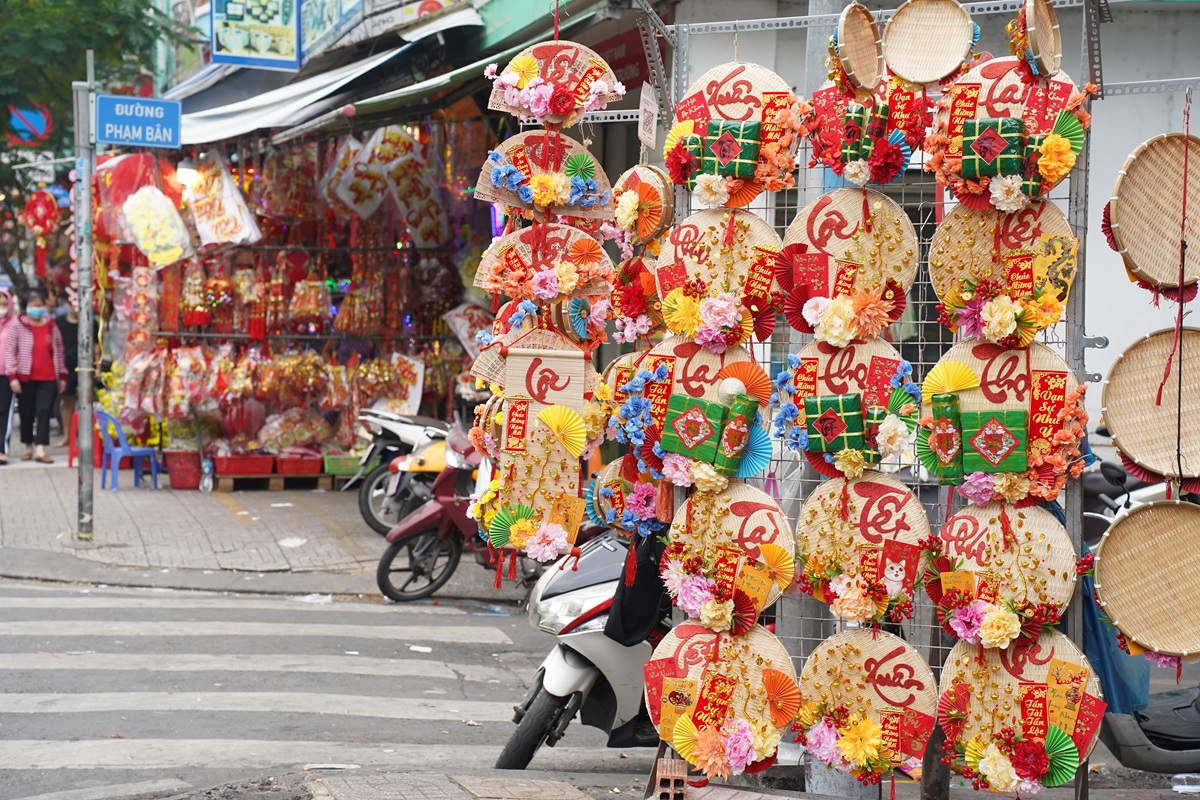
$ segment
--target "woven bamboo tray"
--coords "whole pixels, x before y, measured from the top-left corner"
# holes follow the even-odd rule
[[[770,108],[763,95],[792,93],[790,84],[774,72],[760,65],[747,62],[727,62],[707,71],[689,87],[683,98],[676,105],[675,122],[696,118],[697,109],[705,109],[707,114],[704,119],[735,121],[761,122],[763,113]]]
[[[800,350],[801,366],[795,373],[798,386],[797,403],[802,406],[804,397],[857,393],[865,395],[864,405],[887,406],[892,389],[888,382],[901,361],[900,353],[889,343],[880,339],[866,341],[855,341],[840,350],[822,342],[811,342]],[[815,361],[815,382],[805,383],[802,375],[811,370]]]
[[[681,266],[688,279],[700,279],[709,287],[718,286],[740,298],[749,282],[773,292],[779,289],[774,277],[774,261],[781,248],[781,242],[773,227],[757,214],[743,210],[712,209],[698,212],[679,222],[668,234],[658,257],[655,270],[659,285],[659,297],[666,298],[670,288],[665,284],[666,276],[678,275]]]
[[[1180,370],[1179,355],[1171,356],[1174,330],[1163,330],[1149,334],[1122,353],[1114,363],[1104,384],[1101,412],[1112,435],[1113,443],[1130,460],[1153,473],[1187,479],[1200,477],[1200,426],[1195,425],[1200,416],[1200,329],[1184,327],[1179,346],[1183,352],[1182,375],[1182,426],[1177,426]],[[1168,359],[1171,363],[1171,373],[1162,386],[1162,402],[1157,404],[1157,394]],[[1182,456],[1177,459],[1177,446]]]
[[[1139,278],[1159,288],[1179,287],[1180,236],[1183,220],[1182,212],[1183,192],[1184,134],[1168,133],[1150,139],[1134,150],[1118,174],[1109,205],[1112,236],[1128,268]],[[1185,258],[1184,285],[1193,284],[1200,276],[1200,248],[1189,248]],[[1188,206],[1200,209],[1200,176],[1200,170],[1190,171],[1187,189]],[[1200,232],[1200,216],[1193,211],[1189,216],[1183,233],[1188,242],[1195,241]],[[1200,164],[1200,137],[1190,136],[1187,147],[1189,166]]]
[[[686,337],[672,336],[664,340],[651,349],[644,366],[666,363],[671,373],[670,391],[665,394],[679,394],[708,401],[719,401],[719,386],[721,382],[716,375],[725,365],[753,360],[748,350],[743,347],[732,347],[721,354],[713,354]]]
[[[1031,254],[1035,255],[1061,253],[1070,249],[1077,241],[1064,214],[1054,203],[1036,200],[1024,211],[1010,214],[991,209],[975,210],[959,204],[939,223],[931,242],[929,261],[930,278],[938,298],[943,300],[958,294],[966,280],[996,279],[1007,283],[1009,266],[1024,260]]]
[[[840,16],[837,31],[837,55],[851,84],[862,90],[873,92],[883,75],[883,56],[880,31],[870,11],[860,3],[855,2],[844,8]]]
[[[882,51],[889,70],[909,82],[922,85],[937,82],[957,72],[969,54],[975,38],[974,26],[969,13],[955,0],[908,0],[896,10],[883,33]]]
[[[1025,0],[1026,27],[1029,50],[1040,75],[1049,75],[1058,71],[1062,55],[1062,45],[1058,19],[1051,0]]]
[[[502,163],[517,165],[530,176],[564,174],[568,159],[579,159],[589,164],[597,187],[596,194],[611,193],[610,181],[598,160],[579,142],[561,133],[537,129],[516,134],[500,144],[496,150],[505,158]],[[523,202],[516,191],[494,185],[490,177],[493,169],[499,165],[488,158],[483,164],[475,189],[475,198],[535,212],[534,204]],[[610,219],[616,206],[611,201],[604,205],[597,203],[588,208],[566,205],[553,205],[544,209],[551,219],[555,215],[592,219]]]
[[[1129,640],[1146,649],[1167,655],[1186,656],[1200,652],[1200,623],[1195,604],[1200,594],[1200,552],[1195,545],[1200,529],[1200,507],[1175,501],[1154,503],[1136,507],[1112,524],[1105,534],[1095,562],[1095,587],[1100,604],[1112,622]]]
[[[608,64],[593,49],[574,42],[560,39],[551,46],[547,43],[537,43],[522,50],[514,59],[520,56],[532,57],[538,62],[539,76],[545,80],[576,91],[578,82],[593,65],[600,65],[604,70],[593,79],[604,81],[609,88],[615,86],[619,81]],[[521,110],[510,107],[505,101],[505,88],[500,81],[494,81],[487,108],[517,115]],[[548,122],[556,124],[564,121],[567,115],[548,114],[543,118]],[[603,97],[605,104],[616,102],[621,97],[611,92]]]
[[[1066,378],[1065,393],[1069,394],[1078,387],[1078,381],[1063,359],[1046,346],[1036,342],[1025,349],[1005,350],[994,344],[977,340],[959,342],[944,354],[938,362],[954,360],[967,364],[981,379],[981,386],[957,392],[961,412],[981,412],[1007,410],[1020,410],[1033,411],[1033,396],[1032,385],[1033,373],[1060,373]],[[931,407],[927,403],[922,406],[922,415],[931,414]]]

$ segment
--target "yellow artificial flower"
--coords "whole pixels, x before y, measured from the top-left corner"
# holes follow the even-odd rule
[[[612,399],[612,389],[606,384],[601,384],[594,390],[594,398],[602,402],[606,402]]]
[[[664,324],[674,333],[694,338],[700,324],[699,305],[696,299],[685,294],[682,289],[676,288],[671,291],[663,301],[663,308]]]
[[[732,621],[733,601],[719,602],[715,600],[709,600],[702,606],[701,615],[701,624],[708,629],[719,633],[730,629]]]
[[[558,281],[558,287],[560,294],[569,295],[577,288],[579,280],[579,275],[576,266],[570,261],[563,260],[557,262],[555,266],[554,271]]]
[[[870,718],[853,715],[846,726],[841,730],[837,745],[844,759],[861,765],[878,757],[882,743],[882,729],[879,723]]]
[[[628,231],[634,231],[637,222],[639,199],[636,191],[625,191],[619,197],[615,211],[615,217],[618,227]]]
[[[1047,290],[1032,303],[1032,308],[1037,312],[1038,328],[1045,328],[1055,324],[1060,320],[1064,309],[1063,302],[1051,291]]]
[[[522,549],[537,531],[537,524],[531,519],[522,519],[515,522],[509,529],[509,544],[514,547]]]
[[[711,465],[703,462],[692,462],[690,469],[690,473],[696,489],[700,492],[714,494],[725,490],[728,486],[728,478],[715,470]]]
[[[516,56],[510,63],[509,70],[517,76],[516,88],[523,89],[535,78],[539,75],[539,66],[537,60],[533,57],[526,54]]]
[[[834,466],[840,471],[849,479],[859,478],[863,473],[866,462],[862,451],[855,449],[845,449],[840,451],[835,455]]]
[[[533,205],[543,208],[554,205],[556,200],[555,174],[538,174],[529,179],[529,184],[533,194]]]
[[[989,648],[1005,648],[1020,635],[1021,627],[1021,621],[1017,614],[1001,607],[993,606],[985,612],[980,628],[980,641],[983,646]]]
[[[497,383],[493,382],[494,383],[489,384],[489,389],[490,393],[496,397],[504,397],[504,391],[502,387]]]
[[[995,475],[993,479],[993,487],[995,492],[1003,497],[1006,502],[1014,504],[1026,498],[1029,490],[1029,481],[1024,473],[1001,473]]]
[[[1038,167],[1043,180],[1050,184],[1057,183],[1070,172],[1076,162],[1076,155],[1073,150],[1070,141],[1060,135],[1052,133],[1046,135],[1040,147],[1040,156],[1038,160]]]

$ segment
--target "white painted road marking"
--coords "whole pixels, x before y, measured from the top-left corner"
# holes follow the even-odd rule
[[[40,621],[0,622],[0,636],[34,636],[44,638],[57,638],[74,636],[127,638],[148,636],[169,637],[237,636],[266,637],[327,637],[337,639],[352,638],[408,642],[432,642],[478,644],[511,644],[509,637],[495,627],[462,625],[448,626],[385,626],[347,625],[327,623],[291,623],[184,621],[171,622],[153,621],[119,621],[47,620]]]

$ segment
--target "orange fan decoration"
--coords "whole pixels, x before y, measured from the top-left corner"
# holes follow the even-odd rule
[[[576,239],[569,248],[569,255],[572,262],[579,266],[585,266],[599,263],[604,255],[599,243],[589,237]]]
[[[775,727],[782,728],[792,721],[800,708],[801,702],[801,694],[795,681],[783,672],[770,668],[763,668],[762,673],[762,680]]]
[[[746,394],[765,404],[769,402],[772,391],[772,383],[768,375],[757,363],[750,361],[744,361],[725,365],[717,373],[718,379],[733,378],[741,381],[746,388]]]
[[[730,179],[728,183],[729,187],[729,198],[724,207],[730,208],[744,208],[756,199],[763,190],[763,183],[756,179]]]
[[[638,197],[638,203],[636,223],[638,239],[648,239],[653,235],[662,221],[663,210],[662,205],[663,201],[659,193],[654,187],[643,181],[633,189]]]

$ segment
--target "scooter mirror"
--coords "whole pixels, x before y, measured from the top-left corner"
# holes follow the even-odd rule
[[[1127,481],[1127,474],[1123,467],[1110,462],[1102,462],[1100,466],[1100,471],[1107,482],[1118,487],[1124,487]]]

